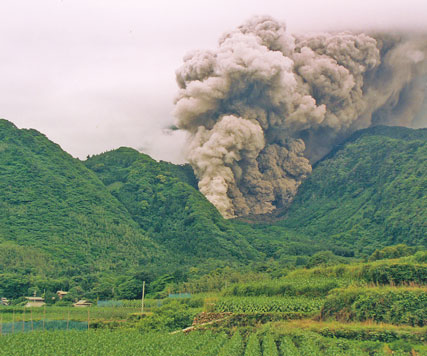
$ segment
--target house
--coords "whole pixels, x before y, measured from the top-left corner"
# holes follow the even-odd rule
[[[58,294],[59,300],[62,300],[64,296],[68,294],[68,292],[62,291],[60,290],[56,292],[57,296]]]
[[[41,307],[45,305],[44,298],[40,297],[35,297],[35,296],[33,297],[25,297],[28,301],[25,307]]]
[[[72,305],[75,307],[89,307],[93,304],[92,303],[85,300],[80,300]]]
[[[3,297],[0,299],[0,305],[8,306],[9,304],[9,300]]]

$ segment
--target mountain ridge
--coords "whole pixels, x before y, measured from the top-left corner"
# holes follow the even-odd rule
[[[85,162],[75,159],[36,130],[21,130],[7,120],[0,120],[0,274],[0,289],[13,290],[20,293],[35,280],[48,287],[88,289],[97,295],[111,296],[138,295],[140,280],[184,280],[190,269],[202,275],[219,267],[246,268],[291,268],[318,251],[332,251],[335,255],[363,257],[370,255],[374,249],[399,243],[427,246],[426,236],[427,146],[427,129],[416,130],[396,127],[377,127],[358,131],[314,166],[312,175],[302,184],[292,205],[279,221],[260,221],[250,224],[237,220],[226,220],[197,189],[197,181],[190,166],[159,162],[136,150],[125,147],[89,157]]]
[[[339,241],[347,233],[348,242],[356,243],[358,238],[367,240],[364,245],[370,245],[370,249],[382,246],[377,242],[419,244],[426,245],[427,226],[422,222],[427,220],[427,208],[425,196],[427,189],[427,129],[413,129],[398,127],[377,126],[357,132],[321,160],[314,166],[313,173],[301,186],[291,206],[279,224],[289,228],[307,224],[300,231],[304,231],[313,236],[325,236],[326,231]],[[335,219],[340,221],[342,231],[336,226]],[[405,235],[415,231],[415,235],[411,238]],[[408,232],[398,231],[404,225]],[[352,223],[346,227],[346,219]],[[408,208],[404,213],[398,211]],[[345,211],[346,207],[354,211]],[[351,231],[354,227],[358,231]]]

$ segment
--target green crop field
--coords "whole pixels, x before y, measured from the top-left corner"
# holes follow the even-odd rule
[[[57,331],[53,332],[41,332],[4,336],[0,338],[0,356],[20,356],[24,355],[41,356],[55,355],[60,356],[69,356],[74,355],[84,356],[109,355],[113,356],[150,355],[164,356],[171,355],[190,355],[196,353],[202,355],[210,355],[214,356],[226,339],[224,333],[213,336],[209,333],[202,334],[194,333],[187,335],[180,334],[176,335],[162,334],[143,334],[133,331],[92,331],[88,332],[70,331]]]
[[[282,335],[268,330],[257,334],[243,335],[238,332],[229,337],[223,332],[214,333],[210,332],[193,332],[188,334],[180,333],[176,334],[154,333],[142,334],[135,331],[70,331],[38,332],[5,336],[0,337],[0,356],[73,356],[77,355],[82,356],[106,355],[113,356],[181,356],[280,356],[299,356],[368,355],[425,355],[425,349],[413,350],[410,346],[403,344],[388,344],[380,342],[356,341],[343,340],[324,337],[309,332],[303,333],[299,332]]]
[[[306,313],[319,311],[323,304],[323,300],[318,298],[317,299],[299,296],[301,297],[225,297],[219,300],[216,305],[216,311],[221,312],[248,313],[254,313],[261,312],[265,313],[272,312],[301,312]]]
[[[50,305],[42,308],[25,308],[21,304],[0,307],[0,356],[81,356],[175,355],[204,356],[278,356],[390,355],[427,356],[427,314],[425,253],[414,256],[352,264],[296,269],[281,277],[249,282],[251,278],[239,279],[216,292],[189,295],[185,298],[148,299],[145,303],[146,308],[142,314],[140,300],[117,301],[111,300],[89,308]]]
[[[63,307],[49,306],[45,308],[33,308],[17,307],[0,307],[0,318],[3,322],[39,320],[66,320],[79,321],[96,320],[125,320],[129,314],[140,312],[141,307],[95,307],[85,308]]]

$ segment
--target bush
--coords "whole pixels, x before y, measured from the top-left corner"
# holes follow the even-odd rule
[[[422,264],[404,263],[392,263],[384,261],[379,263],[367,264],[363,266],[360,272],[360,277],[364,279],[365,281],[380,284],[399,284],[410,283],[427,284],[427,265]]]
[[[412,258],[415,262],[420,263],[427,263],[427,251],[418,251]]]
[[[427,294],[424,288],[389,288],[359,288],[337,289],[328,297],[321,311],[321,315],[323,319],[333,317],[339,320],[349,321],[354,320],[360,321],[371,320],[378,322],[382,322],[396,324],[407,324],[413,326],[420,326],[427,325]]]
[[[185,328],[191,326],[195,313],[189,309],[187,305],[179,303],[175,300],[160,307],[156,313],[143,317],[138,325],[138,329],[143,332],[158,331],[172,331]]]
[[[410,257],[405,257],[398,260],[383,260],[367,263],[363,263],[352,265],[342,265],[326,267],[318,267],[307,270],[297,270],[286,277],[290,279],[303,278],[307,279],[321,276],[330,278],[334,277],[337,278],[370,283],[381,284],[383,285],[390,284],[396,285],[401,284],[427,284],[427,264],[422,262],[426,258],[424,252],[420,252],[415,255]]]
[[[404,244],[399,244],[392,246],[388,246],[382,249],[378,249],[370,256],[369,260],[372,261],[384,259],[394,259],[412,255],[417,251],[417,248],[415,247],[408,246]]]
[[[306,266],[307,268],[311,268],[319,266],[329,266],[339,264],[343,262],[343,258],[336,256],[333,252],[329,251],[321,251],[316,253],[312,256],[309,259]]]
[[[333,289],[347,285],[351,282],[344,279],[331,277],[317,276],[311,276],[307,277],[301,276],[292,277],[292,276],[288,278],[278,279],[265,282],[261,282],[244,284],[235,284],[224,291],[224,296],[301,296],[316,297],[325,296]]]
[[[64,300],[60,300],[55,303],[55,306],[72,306],[73,302],[69,300],[63,299]]]

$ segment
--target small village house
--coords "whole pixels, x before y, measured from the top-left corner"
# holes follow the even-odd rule
[[[28,301],[25,307],[41,307],[45,305],[44,299],[43,297],[39,297],[33,296],[35,297],[25,297]]]
[[[60,290],[55,293],[58,295],[59,300],[62,300],[64,296],[68,294],[68,292]]]
[[[89,307],[93,304],[92,303],[85,300],[80,300],[72,305],[75,307]]]

